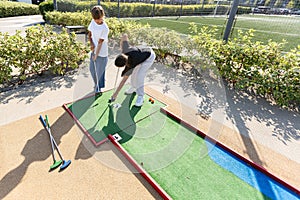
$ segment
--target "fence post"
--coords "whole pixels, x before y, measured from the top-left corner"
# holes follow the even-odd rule
[[[152,17],[154,17],[155,13],[155,8],[156,0],[154,0],[153,8]]]
[[[118,0],[118,20],[120,17],[120,0]]]
[[[56,12],[57,8],[57,1],[55,0],[53,0],[54,9]]]
[[[234,0],[230,11],[229,16],[226,27],[223,38],[223,40],[227,42],[232,28],[233,23],[237,10],[238,10],[239,0]]]
[[[183,0],[181,0],[181,4],[180,13],[179,17],[182,16],[183,3]]]

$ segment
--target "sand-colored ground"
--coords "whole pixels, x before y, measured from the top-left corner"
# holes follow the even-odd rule
[[[72,160],[71,165],[63,171],[59,173],[59,169],[49,172],[49,168],[52,163],[51,150],[48,136],[38,119],[39,115],[34,115],[12,123],[0,127],[0,158],[1,162],[0,167],[0,199],[156,199],[160,198],[153,188],[138,174],[130,173],[130,170],[135,171],[132,167],[114,147],[111,143],[106,143],[95,150],[92,146],[88,146],[89,152],[84,145],[86,137],[80,138],[79,130],[70,116],[62,107],[60,107],[41,113],[43,116],[47,114],[52,122],[52,132],[65,160]],[[102,163],[100,159],[110,161],[107,163]],[[58,154],[56,157],[59,160]]]

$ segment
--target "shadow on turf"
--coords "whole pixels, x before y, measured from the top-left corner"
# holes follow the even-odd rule
[[[118,142],[123,143],[124,143],[131,139],[134,135],[136,131],[136,125],[134,119],[134,118],[141,109],[141,107],[131,106],[133,100],[135,96],[134,94],[132,95],[128,95],[121,104],[121,108],[117,108],[116,116],[114,116],[113,108],[114,109],[115,109],[111,104],[109,107],[108,121],[107,125],[102,128],[101,132],[107,136],[110,134],[114,135],[112,134],[118,133],[121,137],[122,139]]]
[[[112,135],[117,133],[123,138],[118,142],[122,143],[126,142],[132,138],[135,133],[136,129],[135,121],[134,119],[137,114],[141,109],[141,107],[137,107],[131,104],[135,96],[134,94],[128,96],[121,102],[120,107],[113,106],[115,104],[108,104],[104,111],[98,114],[98,118],[94,123],[92,127],[87,130],[87,131],[92,137],[97,136],[97,137],[101,136],[104,140],[110,134]],[[87,105],[79,105],[81,112],[77,111],[76,115],[82,116],[82,115],[86,110]],[[99,123],[106,117],[108,118],[106,125],[101,125],[104,127],[99,127]],[[88,105],[89,106],[92,104],[88,103]],[[86,109],[82,109],[83,106]]]

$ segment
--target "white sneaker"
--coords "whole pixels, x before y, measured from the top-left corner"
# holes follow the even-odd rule
[[[135,88],[131,87],[129,89],[125,91],[125,95],[129,95],[135,92]]]
[[[143,105],[144,100],[143,96],[137,96],[137,100],[136,101],[135,106],[140,107]]]

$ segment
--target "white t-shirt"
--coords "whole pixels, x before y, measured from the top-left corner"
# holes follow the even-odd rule
[[[99,39],[103,39],[104,40],[102,44],[102,46],[99,52],[98,56],[105,57],[109,56],[108,55],[108,39],[109,29],[106,23],[104,21],[103,23],[99,25],[92,19],[88,27],[88,29],[92,34],[92,40],[95,46],[95,51],[97,48],[97,47]]]

